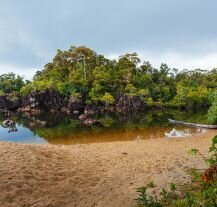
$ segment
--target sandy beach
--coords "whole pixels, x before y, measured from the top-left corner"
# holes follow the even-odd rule
[[[175,182],[181,183],[190,181],[190,177],[186,172],[190,167],[205,168],[205,165],[200,156],[190,156],[187,152],[192,148],[197,148],[206,155],[211,142],[211,138],[217,134],[216,130],[211,130],[205,133],[185,138],[167,139],[153,139],[138,141],[116,142],[65,146],[63,145],[29,145],[0,142],[0,207],[71,207],[75,206],[82,207],[130,207],[135,206],[136,188],[152,181],[158,184],[157,188],[165,187],[166,183]]]

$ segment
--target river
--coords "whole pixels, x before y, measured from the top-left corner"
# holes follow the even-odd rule
[[[15,121],[16,125],[14,129],[0,127],[0,141],[8,141],[21,143],[42,144],[82,144],[104,142],[123,141],[160,138],[167,138],[166,134],[170,132],[174,129],[177,131],[187,134],[203,133],[205,130],[183,126],[170,124],[168,118],[193,122],[203,123],[206,119],[206,110],[203,110],[195,112],[189,112],[174,110],[167,110],[165,111],[148,111],[129,113],[111,113],[94,115],[93,117],[101,121],[103,125],[102,127],[96,126],[89,127],[82,125],[78,118],[78,115],[67,115],[59,113],[54,114],[50,113],[44,113],[32,115],[28,113],[0,113],[0,122],[7,118],[9,118]]]

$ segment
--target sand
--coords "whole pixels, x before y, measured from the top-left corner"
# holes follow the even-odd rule
[[[190,176],[185,172],[190,168],[194,167],[202,169],[206,167],[200,156],[190,156],[187,152],[192,148],[196,148],[200,149],[202,153],[207,154],[212,138],[217,132],[213,130],[206,133],[186,138],[168,139],[152,139],[141,141],[133,141],[90,144],[66,146],[61,145],[25,145],[12,143],[0,142],[0,207],[71,207],[75,206],[84,207],[130,207],[135,205],[136,192],[136,188],[152,181],[158,184],[157,189],[165,187],[167,183],[174,182],[182,183],[190,181]]]

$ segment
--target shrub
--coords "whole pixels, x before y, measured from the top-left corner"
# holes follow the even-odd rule
[[[208,123],[211,124],[217,124],[217,103],[214,103],[210,108],[208,112]]]
[[[202,173],[198,170],[193,170],[192,173],[193,179],[191,184],[186,186],[180,193],[176,193],[176,185],[171,183],[169,192],[163,189],[159,192],[160,197],[153,196],[148,194],[147,191],[148,188],[151,188],[155,185],[147,185],[137,189],[138,194],[138,198],[136,199],[137,203],[137,207],[217,207],[217,136],[215,136],[212,141],[212,145],[210,149],[211,156],[207,159],[196,149],[192,149],[191,152],[193,154],[198,154],[202,156],[205,161],[209,164],[209,168]]]

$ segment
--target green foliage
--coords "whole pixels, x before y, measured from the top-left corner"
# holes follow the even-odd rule
[[[115,101],[114,97],[109,93],[106,92],[102,98],[100,100],[105,103],[105,105],[113,104]]]
[[[20,91],[20,93],[24,96],[28,95],[30,92],[34,90],[34,88],[32,84],[30,83],[28,84],[27,85],[22,87]]]
[[[147,190],[149,187],[149,185],[142,187],[137,189],[138,197],[136,200],[137,202],[137,206],[140,207],[162,207],[162,206],[159,202],[157,198],[158,197],[154,197],[150,195],[148,195]]]
[[[138,95],[138,92],[136,87],[134,86],[132,85],[134,84],[127,84],[126,88],[125,89],[125,94],[129,96],[129,97],[133,97]]]
[[[45,65],[42,71],[37,71],[32,82],[24,83],[23,78],[12,73],[6,74],[0,76],[0,88],[1,94],[6,93],[10,93],[14,91],[27,95],[31,90],[45,90],[48,88],[56,89],[64,96],[69,97],[74,93],[78,93],[83,98],[85,102],[97,105],[100,104],[114,104],[116,100],[121,95],[129,96],[129,101],[135,97],[139,97],[146,104],[150,106],[155,106],[178,107],[178,106],[195,108],[193,107],[210,106],[214,101],[215,93],[217,86],[217,70],[208,71],[199,69],[190,71],[186,70],[180,71],[170,68],[165,64],[161,64],[160,68],[155,68],[148,62],[142,62],[137,53],[128,53],[121,56],[116,60],[110,60],[90,49],[84,46],[76,47],[72,46],[69,50],[64,51],[58,50],[53,60]],[[214,117],[215,103],[210,112],[214,118],[210,118],[210,122],[216,121]],[[108,93],[111,98],[108,99]]]
[[[177,84],[176,89],[177,94],[176,95],[174,98],[174,102],[182,106],[186,105],[191,106],[201,106],[205,105],[205,106],[210,104],[209,99],[210,92],[209,91],[206,86],[201,86],[195,87],[190,86],[190,87],[182,82]]]
[[[0,96],[4,96],[5,95],[4,91],[0,90]]]
[[[137,189],[138,194],[138,198],[136,199],[138,207],[200,207],[198,206],[205,207],[217,207],[217,135],[212,140],[212,144],[210,150],[211,155],[207,160],[197,149],[193,149],[189,152],[194,155],[199,153],[209,165],[209,167],[206,171],[202,173],[195,169],[190,173],[193,177],[192,183],[185,186],[181,193],[177,191],[176,185],[172,183],[169,190],[161,189],[159,193],[160,197],[150,195],[147,193],[147,189],[155,187],[153,183],[147,185],[143,187]]]
[[[0,88],[1,94],[8,94],[14,92],[19,92],[21,88],[25,85],[25,81],[22,79],[24,78],[18,75],[13,74],[15,73],[7,73],[9,74],[4,74],[0,75]]]
[[[197,149],[191,149],[189,153],[193,155],[195,155],[200,151]]]
[[[208,115],[208,123],[213,124],[217,124],[217,100],[216,93],[213,98],[213,102],[211,107],[209,108]]]
[[[215,136],[212,140],[212,147],[211,145],[209,152],[210,150],[211,156],[210,158],[206,160],[207,163],[212,166],[217,165],[217,136]]]

